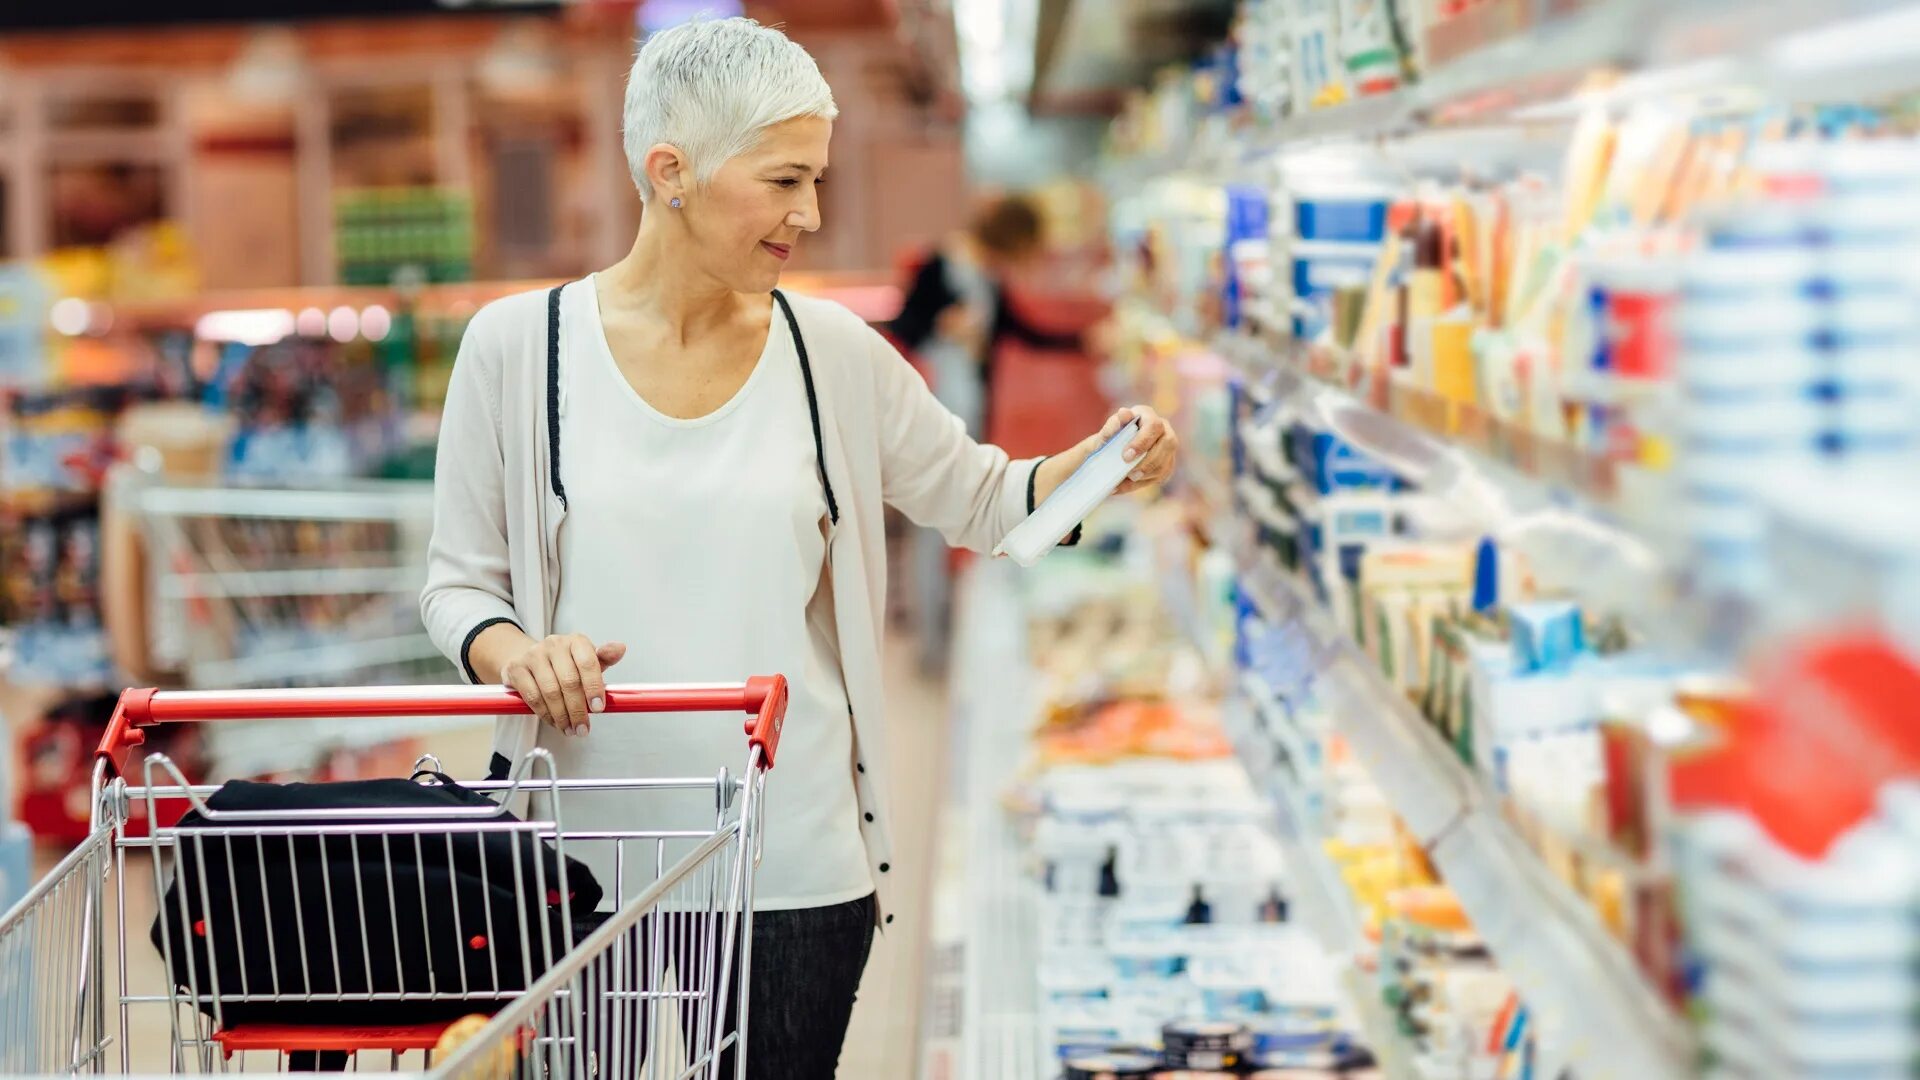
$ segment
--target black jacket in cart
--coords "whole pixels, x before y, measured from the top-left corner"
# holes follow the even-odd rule
[[[192,810],[181,819],[173,846],[155,848],[163,870],[172,872],[151,933],[176,985],[225,1028],[247,1023],[417,1024],[492,1010],[537,978],[565,952],[574,920],[594,912],[603,892],[586,866],[569,857],[563,865],[553,846],[483,795],[437,775],[438,784],[397,779],[315,784],[226,783],[206,801],[213,818]],[[223,812],[283,811],[286,816],[225,818]]]

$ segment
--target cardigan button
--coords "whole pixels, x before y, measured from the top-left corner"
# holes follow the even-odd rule
[[[880,872],[885,873],[890,871],[890,864],[885,862],[880,863],[878,868]]]
[[[894,920],[894,915],[888,914],[885,919],[886,924],[891,925]]]
[[[866,772],[864,764],[857,763],[856,766],[857,771],[862,774]]]
[[[870,823],[874,821],[874,815],[869,812],[864,814],[865,821]]]

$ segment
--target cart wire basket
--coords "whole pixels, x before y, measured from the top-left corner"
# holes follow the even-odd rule
[[[222,807],[219,787],[191,784],[164,755],[149,754],[130,783],[128,762],[152,725],[261,719],[523,715],[530,710],[513,690],[489,687],[386,687],[245,691],[126,691],[96,753],[91,834],[0,921],[0,1074],[376,1071],[470,1077],[745,1077],[754,872],[759,860],[766,771],[773,766],[788,697],[784,677],[766,675],[742,683],[609,686],[602,723],[626,713],[745,713],[745,771],[704,777],[563,779],[545,749],[532,749],[504,778],[460,785],[425,767],[414,775],[448,799],[275,809]],[[570,796],[675,792],[711,795],[710,826],[567,829],[561,818]],[[604,893],[576,857],[597,849],[597,863],[615,868]]]

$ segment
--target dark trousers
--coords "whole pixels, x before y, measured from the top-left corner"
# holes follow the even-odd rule
[[[874,934],[876,900],[871,896],[827,907],[756,912],[753,921],[752,977],[748,992],[747,1076],[753,1080],[832,1080]],[[624,978],[601,975],[608,989],[636,986],[648,993],[713,989],[718,980],[720,929],[712,915],[667,913],[648,917],[635,927]],[[590,1071],[600,1076],[637,1075],[647,1054],[649,1015],[663,1028],[677,1022],[683,1046],[694,1056],[714,1043],[714,1008],[661,1000],[654,1009],[645,1003],[624,1008],[602,1008],[596,1031],[583,1033],[602,1063]],[[728,993],[722,1035],[738,1029],[737,996]],[[736,1064],[731,1050],[722,1055],[720,1076],[732,1080]],[[738,951],[734,951],[731,984],[738,987]]]

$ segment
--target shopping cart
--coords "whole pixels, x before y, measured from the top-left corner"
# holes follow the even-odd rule
[[[390,806],[239,811],[208,806],[217,787],[190,784],[164,755],[147,755],[137,786],[126,779],[131,754],[154,724],[273,718],[472,716],[528,712],[516,692],[492,687],[389,687],[275,691],[125,692],[97,752],[92,833],[0,921],[0,1074],[124,1073],[432,1069],[435,1075],[473,1077],[744,1077],[754,871],[759,861],[765,772],[773,766],[788,696],[782,676],[739,683],[608,687],[605,714],[712,711],[748,713],[746,772],[687,779],[560,779],[546,750],[533,749],[505,779],[462,785],[489,794],[498,804],[400,812]],[[565,792],[710,792],[712,827],[569,830],[561,822]],[[593,844],[612,854],[614,914],[596,927],[567,918],[568,858]],[[444,883],[451,866],[487,872],[498,865],[478,905]],[[152,912],[157,951],[129,938]],[[199,820],[169,826],[168,806],[193,809]],[[129,829],[137,807],[154,828]],[[433,1051],[468,1031],[453,1055]]]

